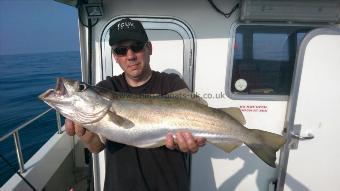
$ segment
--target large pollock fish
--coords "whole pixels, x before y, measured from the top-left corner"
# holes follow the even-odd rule
[[[66,117],[77,123],[81,124],[87,129],[107,139],[117,142],[142,148],[152,148],[164,145],[167,133],[174,133],[178,131],[190,131],[194,136],[201,137],[205,137],[209,143],[213,144],[227,152],[230,152],[239,146],[244,143],[258,156],[266,163],[275,168],[276,152],[285,143],[285,139],[280,135],[256,129],[249,129],[244,126],[245,122],[244,118],[241,112],[238,108],[233,108],[219,109],[208,107],[204,100],[196,96],[189,91],[184,89],[165,95],[159,95],[149,94],[137,95],[124,93],[120,93],[94,86],[78,81],[58,78],[56,88],[48,90],[38,97]]]

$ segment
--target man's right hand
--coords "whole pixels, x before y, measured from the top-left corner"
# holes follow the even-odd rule
[[[99,136],[96,134],[92,132],[87,130],[83,127],[81,125],[77,124],[70,120],[66,118],[65,121],[65,130],[68,135],[72,136],[76,135],[83,141],[85,145],[91,152],[96,153],[97,153],[104,149],[104,145],[100,140]]]
[[[77,124],[76,124],[72,121],[68,119],[65,119],[65,130],[68,135],[72,136],[77,135],[78,137],[82,137],[86,132],[86,129],[83,127]]]

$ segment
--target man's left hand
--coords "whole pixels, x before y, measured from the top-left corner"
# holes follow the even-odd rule
[[[174,139],[172,134],[168,134],[166,138],[166,147],[172,150],[177,148],[179,150],[182,152],[189,153],[195,153],[198,151],[199,147],[201,147],[205,145],[206,139],[201,137],[193,137],[191,133],[187,132],[176,132],[175,136],[176,138]]]

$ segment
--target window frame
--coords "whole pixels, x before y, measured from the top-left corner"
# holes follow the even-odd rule
[[[287,94],[289,95],[282,95],[276,94],[278,95],[269,94],[271,95],[263,94],[237,94],[232,92],[232,88],[233,70],[235,64],[234,59],[234,46],[236,38],[236,32],[238,27],[243,26],[261,26],[278,27],[282,27],[286,26],[291,27],[297,26],[295,27],[306,27],[306,28],[310,27],[312,28],[308,33],[307,31],[306,35],[311,31],[316,28],[320,27],[322,25],[309,24],[305,24],[301,23],[297,24],[279,23],[268,23],[259,22],[255,23],[234,23],[231,28],[230,34],[231,34],[228,47],[229,49],[228,62],[226,74],[226,81],[225,92],[228,97],[234,100],[255,100],[264,101],[262,100],[271,101],[287,101],[290,93]],[[294,66],[292,72],[293,72],[296,64],[296,57],[294,60]],[[299,47],[296,47],[297,52],[299,49]],[[244,56],[244,51],[243,54]],[[293,77],[293,73],[292,74]]]
[[[109,35],[108,36],[110,27],[123,18],[129,17],[131,19],[140,21],[146,30],[166,30],[174,32],[178,34],[181,38],[183,42],[183,66],[182,77],[185,82],[190,90],[194,89],[194,71],[196,59],[196,38],[194,34],[193,30],[190,25],[183,20],[176,17],[149,16],[143,15],[118,15],[120,16],[113,17],[104,27],[102,31],[100,39],[101,57],[101,62],[100,79],[103,80],[106,76],[110,76],[114,73],[113,68],[114,61],[112,57],[111,47],[108,45]]]

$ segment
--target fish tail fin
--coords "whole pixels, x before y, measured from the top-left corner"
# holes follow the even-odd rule
[[[250,141],[247,143],[245,143],[254,153],[266,163],[272,167],[276,167],[275,163],[276,159],[276,153],[282,146],[285,142],[285,139],[280,135],[260,130],[256,129],[249,129],[252,136],[255,137],[255,141]]]

